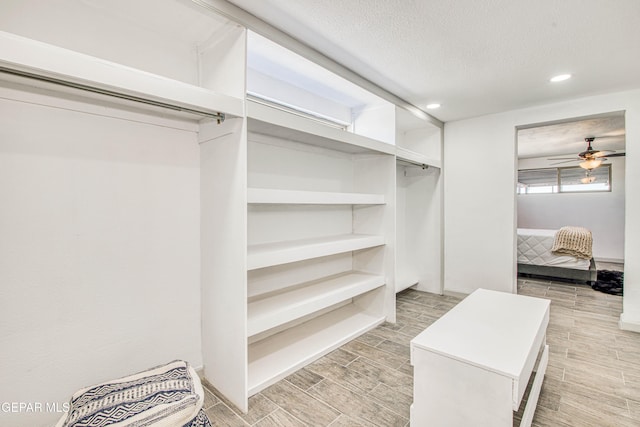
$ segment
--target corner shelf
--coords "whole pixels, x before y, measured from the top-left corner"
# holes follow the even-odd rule
[[[249,188],[247,191],[248,204],[316,204],[375,205],[386,204],[384,194],[351,193],[323,192],[270,189],[254,188]]]
[[[352,303],[255,343],[249,345],[248,354],[249,361],[248,365],[249,395],[253,395],[312,361],[326,354],[365,332],[377,326],[385,320],[385,316],[370,315]]]
[[[385,241],[384,236],[360,234],[347,234],[343,235],[280,242],[251,245],[248,248],[247,269],[251,270],[283,264],[335,254],[369,248],[384,245]]]
[[[276,294],[256,297],[248,303],[248,336],[253,336],[272,328],[303,317],[382,286],[386,283],[383,276],[357,272],[347,272],[300,285]]]

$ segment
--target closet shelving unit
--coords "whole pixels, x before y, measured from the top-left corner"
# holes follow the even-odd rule
[[[420,290],[435,293],[442,293],[441,253],[442,183],[440,172],[441,164],[441,129],[406,110],[396,108],[396,156],[397,164],[396,189],[397,205],[396,288],[397,292],[415,285]]]
[[[393,171],[393,146],[349,132],[324,125],[312,119],[249,100],[247,108],[248,148],[248,230],[247,283],[248,391],[251,395],[313,360],[384,321],[394,311],[389,303],[388,276],[394,263],[387,243],[393,243],[392,217],[393,193],[388,183]]]
[[[246,119],[208,128],[201,132],[203,223],[203,312],[218,312],[203,328],[204,376],[242,410],[246,410],[248,397],[386,320],[395,321],[394,257],[395,231],[395,147],[387,142],[356,133],[350,124],[355,106],[341,103],[345,98],[353,100],[360,109],[375,98],[287,50],[249,32],[248,39],[248,92],[252,96],[246,100]],[[326,86],[349,93],[333,99],[324,98]],[[357,128],[366,129],[366,120],[360,120]]]

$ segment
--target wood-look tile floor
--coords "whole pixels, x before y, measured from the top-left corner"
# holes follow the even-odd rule
[[[413,371],[409,361],[409,343],[412,338],[458,303],[461,298],[434,295],[408,289],[397,295],[397,324],[385,323],[250,398],[248,414],[243,414],[207,384],[205,410],[214,426],[409,426],[409,409],[412,402]],[[622,309],[622,298],[594,291],[589,286],[521,278],[518,284],[519,294],[551,299],[551,310],[547,338],[550,349],[549,364],[533,422],[533,426],[640,426],[640,334],[619,330],[617,323]]]

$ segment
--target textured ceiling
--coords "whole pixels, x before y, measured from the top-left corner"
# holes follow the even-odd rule
[[[442,109],[429,111],[443,122],[588,95],[640,87],[640,0],[308,0],[230,0],[235,4],[328,56],[382,87],[421,108],[432,102],[442,103]],[[571,73],[575,76],[566,82],[551,84],[549,77],[562,73]]]
[[[518,130],[517,136],[518,140],[518,158],[557,156],[575,155],[583,151],[588,147],[584,139],[590,137],[596,138],[592,143],[593,148],[599,150],[610,150],[620,152],[625,151],[625,120],[623,111],[585,119],[560,123],[544,124],[534,127]]]

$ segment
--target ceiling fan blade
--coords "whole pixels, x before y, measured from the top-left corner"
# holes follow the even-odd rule
[[[593,137],[595,141],[606,139],[616,139],[625,138],[625,134],[624,133],[620,135],[605,135],[601,136]]]
[[[606,157],[623,157],[627,154],[624,152],[620,153],[607,154]]]
[[[614,151],[616,150],[601,150],[594,153],[593,156],[597,158],[602,157],[607,157],[616,152]]]
[[[581,160],[581,159],[574,157],[561,157],[557,158],[547,158],[547,160],[574,160],[576,161]]]
[[[568,163],[582,160],[580,159],[570,159],[572,160],[567,160],[559,162],[549,164],[552,165],[556,165]]]

